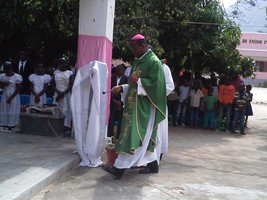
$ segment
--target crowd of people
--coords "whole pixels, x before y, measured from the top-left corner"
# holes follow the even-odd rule
[[[240,135],[245,135],[245,128],[247,124],[249,116],[253,115],[251,103],[253,96],[251,92],[252,86],[244,84],[237,72],[234,72],[230,75],[224,75],[219,78],[212,73],[206,78],[197,73],[193,76],[189,73],[179,74],[178,76],[172,75],[173,82],[175,83],[175,88],[167,96],[167,108],[166,117],[168,114],[169,125],[176,126],[190,127],[196,129],[200,128],[212,130],[226,131],[235,134],[239,132]],[[160,145],[159,140],[152,139],[153,133],[147,131],[148,126],[142,130],[134,125],[142,126],[144,119],[137,117],[139,113],[151,113],[151,109],[157,109],[157,106],[145,106],[132,102],[139,102],[138,98],[142,99],[149,94],[145,94],[140,94],[140,87],[143,83],[139,79],[148,79],[152,77],[140,76],[139,67],[137,63],[142,63],[143,56],[138,56],[133,64],[133,69],[130,75],[128,84],[124,83],[120,83],[121,78],[125,76],[122,72],[115,72],[112,77],[118,81],[112,87],[112,91],[114,91],[114,95],[119,95],[120,103],[115,105],[120,105],[118,119],[119,127],[115,135],[118,140],[116,147],[116,151],[120,154],[113,165],[103,165],[102,168],[106,171],[114,175],[116,179],[121,177],[126,169],[136,166],[147,166],[138,172],[142,174],[151,173],[158,173],[159,169],[160,156],[162,156],[162,149],[157,149]],[[157,141],[154,151],[149,158],[148,153],[152,141]],[[160,135],[160,123],[157,130],[158,138],[167,137],[168,132],[166,128],[162,130],[166,134]],[[125,102],[122,101],[121,95],[126,92]],[[159,90],[150,90],[157,93],[157,97],[161,96]],[[131,45],[137,45],[140,43],[133,40]],[[149,143],[144,139],[149,134]],[[154,94],[150,94],[152,96],[148,98],[153,105],[153,100],[150,99]],[[111,104],[111,110],[118,107]],[[148,120],[152,116],[142,116]],[[109,136],[112,136],[113,131],[109,131]],[[133,146],[136,141],[140,146]],[[144,135],[138,135],[139,131]],[[153,157],[153,153],[159,154]],[[122,65],[117,68],[123,69]],[[147,87],[145,91],[150,91]],[[166,84],[167,86],[167,80],[165,76]],[[128,110],[123,112],[124,108]],[[141,40],[140,44],[145,41]],[[129,86],[131,89],[129,93]]]
[[[111,79],[111,85],[110,112],[107,136],[116,138],[116,149],[118,157],[113,165],[102,165],[102,168],[116,177],[120,179],[126,169],[137,166],[147,166],[139,171],[141,174],[158,173],[159,164],[162,154],[166,152],[168,135],[167,118],[171,125],[195,128],[202,128],[214,130],[223,130],[235,133],[238,126],[240,134],[245,135],[245,127],[248,121],[248,116],[253,115],[251,104],[252,98],[251,85],[246,86],[237,73],[217,78],[213,72],[208,79],[203,77],[198,73],[192,74],[171,74],[170,69],[156,56],[147,43],[144,36],[137,34],[131,39],[130,45],[135,58],[133,65],[127,68],[122,64],[114,68]],[[46,67],[42,61],[35,62],[33,66],[27,58],[27,53],[21,50],[19,60],[12,62],[4,62],[3,71],[0,75],[0,86],[2,90],[0,106],[0,125],[4,130],[11,131],[18,122],[21,109],[20,104],[20,94],[30,95],[30,106],[41,106],[46,103],[47,97],[53,97],[53,104],[57,105],[65,116],[64,126],[69,129],[72,125],[70,103],[71,91],[75,76],[73,69],[64,59],[56,59],[50,67]],[[117,122],[117,132],[114,134],[114,126]]]
[[[0,103],[0,125],[3,131],[11,131],[18,124],[21,110],[21,105],[20,96],[29,96],[30,101],[29,106],[36,106],[42,108],[44,104],[47,104],[47,98],[51,98],[53,99],[52,103],[58,106],[62,113],[66,116],[64,122],[65,130],[70,130],[71,126],[70,94],[75,74],[71,69],[72,69],[65,59],[55,59],[50,67],[46,67],[43,61],[37,61],[33,63],[28,60],[27,54],[24,50],[19,53],[19,59],[14,61],[5,61],[2,66],[2,70],[0,76],[1,100]]]
[[[207,78],[196,75],[191,81],[191,76],[179,76],[175,82],[176,84],[175,90],[168,96],[168,107],[170,115],[169,118],[172,126],[177,126],[179,125],[185,127],[187,126],[195,129],[200,128],[225,131],[233,133],[236,133],[238,126],[240,134],[245,135],[244,129],[247,125],[248,119],[249,116],[253,115],[251,103],[253,96],[251,92],[252,86],[250,85],[245,85],[236,71],[231,75],[225,75],[219,78],[213,73]]]

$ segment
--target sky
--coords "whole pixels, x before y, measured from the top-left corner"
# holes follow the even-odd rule
[[[236,2],[236,0],[221,0],[221,1],[224,5],[225,8],[227,8]]]

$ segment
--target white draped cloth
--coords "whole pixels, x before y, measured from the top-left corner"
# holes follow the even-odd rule
[[[95,61],[91,61],[90,63],[83,67],[78,70],[74,83],[72,90],[71,99],[71,106],[73,118],[73,125],[75,134],[75,138],[78,152],[81,158],[80,166],[96,167],[102,164],[101,155],[104,150],[105,143],[106,121],[106,111],[107,105],[106,94],[103,94],[103,91],[107,91],[107,87],[108,71],[107,64],[101,62]]]

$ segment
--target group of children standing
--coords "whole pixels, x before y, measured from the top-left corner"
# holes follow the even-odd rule
[[[216,80],[214,83],[214,77],[211,77],[210,81],[204,81],[197,79],[193,80],[190,85],[188,79],[182,79],[182,81],[168,97],[168,105],[169,113],[171,117],[171,121],[173,125],[189,126],[193,128],[222,129],[235,133],[238,125],[241,134],[245,134],[244,129],[247,126],[248,116],[253,115],[251,103],[253,96],[251,92],[252,86],[250,85],[245,86],[241,80],[233,77],[226,76],[218,86]],[[67,68],[67,64],[64,59],[60,59],[58,63],[57,68],[52,74],[46,74],[44,66],[42,62],[36,63],[35,72],[28,77],[30,83],[30,105],[41,106],[46,103],[46,95],[48,86],[53,88],[54,93],[53,104],[57,105],[65,116],[64,126],[71,128],[70,94],[74,78],[74,73]],[[23,80],[22,76],[14,72],[11,61],[4,64],[4,73],[0,73],[0,87],[3,91],[0,103],[0,125],[5,130],[11,131],[14,126],[18,123],[21,109],[20,97],[19,95],[22,88],[22,84]]]
[[[54,91],[54,97],[53,104],[56,104],[65,116],[64,127],[71,127],[70,95],[70,93],[74,79],[74,75],[73,72],[67,69],[67,64],[64,59],[60,59],[58,63],[57,69],[53,72],[52,76],[45,73],[45,69],[43,63],[41,62],[36,63],[35,72],[28,77],[28,79],[30,82],[30,105],[42,107],[46,102],[46,95],[48,86],[52,87]],[[19,120],[21,108],[20,96],[20,92],[22,88],[22,82],[23,80],[21,75],[13,71],[13,66],[11,62],[4,62],[4,73],[0,73],[0,88],[3,90],[0,103],[0,126],[4,129],[2,130],[11,131],[15,126]]]
[[[245,86],[243,82],[239,79],[239,84],[233,85],[233,77],[225,76],[221,81],[219,86],[211,80],[193,80],[191,84],[186,79],[182,80],[180,85],[176,87],[172,93],[168,98],[168,105],[170,116],[170,122],[175,126],[179,125],[184,126],[189,126],[193,128],[200,128],[198,127],[214,130],[223,130],[235,133],[238,126],[240,130],[240,134],[245,135],[244,129],[247,124],[248,116],[254,115],[253,114],[251,103],[253,95],[251,92],[252,86],[250,85]]]

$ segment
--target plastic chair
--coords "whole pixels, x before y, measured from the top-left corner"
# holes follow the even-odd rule
[[[30,105],[30,95],[24,94],[22,94],[20,95],[21,105],[26,106],[26,107]]]
[[[46,100],[46,104],[51,105],[53,104],[53,97],[47,97]]]

